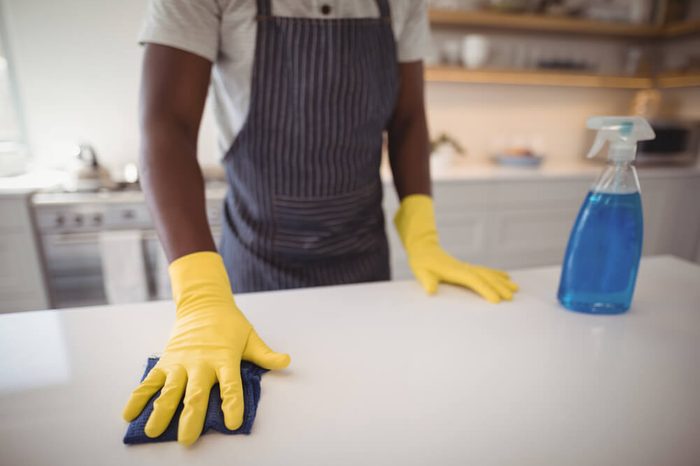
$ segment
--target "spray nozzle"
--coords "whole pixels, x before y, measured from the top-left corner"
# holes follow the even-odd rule
[[[641,117],[623,116],[600,116],[589,118],[587,122],[588,128],[598,130],[595,140],[587,156],[590,159],[599,153],[606,141],[610,141],[610,148],[608,152],[609,159],[614,160],[633,160],[636,153],[636,145],[638,141],[650,140],[655,138],[655,134],[647,120]]]

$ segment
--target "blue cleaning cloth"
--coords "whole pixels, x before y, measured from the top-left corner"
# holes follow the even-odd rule
[[[235,430],[230,430],[226,428],[221,407],[222,402],[218,383],[211,389],[202,435],[211,429],[226,434],[250,434],[253,425],[261,392],[261,375],[268,371],[252,363],[245,361],[241,361],[241,374],[244,398],[244,413],[242,426]],[[153,403],[160,394],[159,390],[148,402],[146,406],[139,416],[129,424],[123,440],[125,444],[137,444],[172,441],[177,441],[178,424],[180,415],[184,406],[181,400],[171,422],[163,434],[156,438],[147,437],[144,431],[146,423],[153,410]],[[146,368],[141,380],[143,380],[158,361],[159,358],[152,357],[148,359]]]

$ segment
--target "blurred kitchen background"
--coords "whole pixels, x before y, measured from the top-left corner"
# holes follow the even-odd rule
[[[638,114],[648,117],[657,131],[657,140],[640,147],[639,161],[645,217],[645,254],[671,254],[700,263],[700,170],[698,163],[700,132],[700,0],[433,0],[428,3],[433,45],[426,59],[426,101],[433,146],[431,161],[439,227],[445,247],[464,260],[505,268],[559,264],[578,208],[604,160],[584,161],[592,135],[584,128],[587,117],[595,115]],[[0,312],[170,298],[165,262],[138,185],[137,103],[141,49],[136,43],[147,0],[0,0]],[[226,188],[218,162],[215,130],[209,105],[201,131],[199,154],[207,179],[208,214],[215,237],[219,234],[221,204]],[[394,279],[408,278],[411,274],[392,228],[388,222]],[[389,220],[398,206],[386,167],[385,209]]]

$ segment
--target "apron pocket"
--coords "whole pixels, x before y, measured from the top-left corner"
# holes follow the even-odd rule
[[[277,195],[273,201],[275,230],[274,237],[275,255],[294,262],[308,262],[357,254],[375,249],[384,240],[384,221],[382,209],[382,184],[378,182],[353,191],[338,195],[310,198]]]

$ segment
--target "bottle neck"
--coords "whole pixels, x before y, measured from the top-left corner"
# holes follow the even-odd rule
[[[606,163],[606,170],[610,169],[622,171],[627,170],[632,170],[636,171],[634,164],[634,160],[609,159]]]
[[[636,170],[631,160],[609,160],[605,169],[594,185],[592,191],[614,194],[629,194],[641,191]]]
[[[636,142],[632,143],[625,142],[616,142],[611,142],[608,152],[608,156],[609,160],[614,161],[626,162],[631,163],[635,159],[637,151],[637,146]]]

